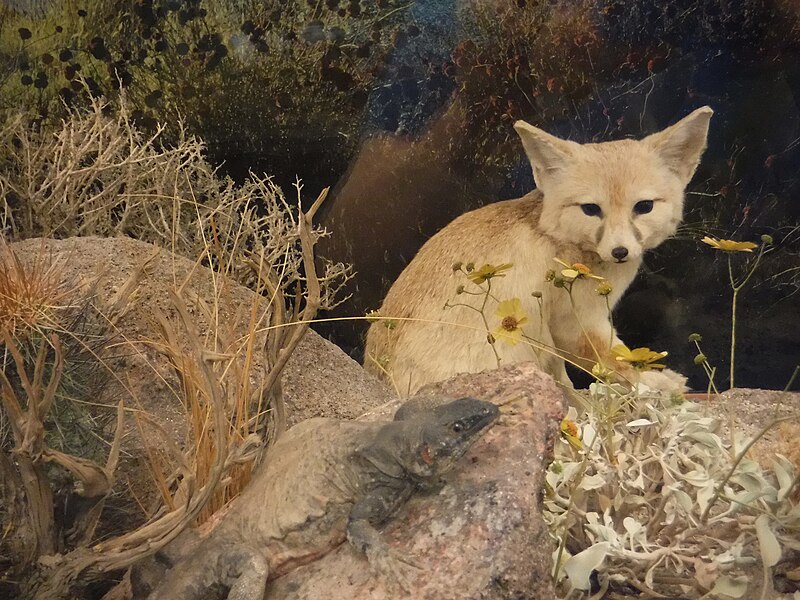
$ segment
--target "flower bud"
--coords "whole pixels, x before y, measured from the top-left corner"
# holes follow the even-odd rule
[[[613,372],[609,369],[598,363],[593,365],[591,371],[592,375],[597,379],[601,381],[605,381],[611,378]]]
[[[456,294],[459,295],[463,293],[464,293],[465,289],[463,285],[459,285],[456,289]]]
[[[466,264],[465,269],[467,272],[471,272],[474,270],[475,266],[473,262],[470,262]]]
[[[771,235],[767,234],[763,234],[761,237],[761,241],[765,244],[770,245],[774,243],[773,237]]]
[[[700,353],[694,357],[694,364],[697,365],[701,365],[707,362],[707,358],[704,354]]]
[[[595,291],[598,295],[603,296],[608,296],[613,290],[612,286],[606,281],[601,281],[598,285]]]
[[[533,291],[531,294],[531,296],[538,299],[538,298],[542,298],[542,292],[540,291]]]
[[[690,342],[698,342],[702,341],[702,336],[698,333],[693,333],[689,335],[688,340]]]
[[[554,280],[554,279],[556,275],[554,269],[550,269],[546,271],[545,277],[545,281],[549,282]]]
[[[462,266],[462,262],[460,261],[453,263],[451,268],[454,272],[459,271],[461,270]]]

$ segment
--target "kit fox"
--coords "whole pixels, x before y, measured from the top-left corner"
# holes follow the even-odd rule
[[[532,167],[536,189],[520,199],[498,202],[461,215],[426,242],[390,289],[378,314],[395,320],[373,322],[366,338],[365,367],[390,378],[401,393],[411,394],[424,385],[463,372],[476,372],[505,364],[533,360],[562,383],[569,385],[563,357],[590,369],[595,363],[614,370],[622,377],[665,390],[684,389],[685,378],[671,370],[637,372],[611,355],[610,349],[620,343],[609,319],[608,305],[613,308],[636,275],[644,254],[675,233],[682,216],[684,193],[705,148],[711,109],[703,106],[663,131],[641,139],[584,144],[559,139],[521,120],[514,125]],[[512,267],[491,281],[492,297],[483,308],[490,332],[502,316],[494,313],[498,301],[518,298],[517,314],[528,316],[521,330],[538,344],[491,338],[480,315],[464,303],[479,309],[486,296],[455,292],[460,284],[468,291],[479,291],[453,263],[474,263],[475,267],[513,263]],[[606,280],[612,291],[606,297],[597,293],[597,280],[576,280],[572,286],[572,303],[566,291],[545,281],[548,270],[564,270],[554,259],[570,264],[579,263]]]

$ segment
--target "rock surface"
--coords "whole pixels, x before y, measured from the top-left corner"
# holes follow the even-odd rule
[[[427,402],[435,393],[450,397],[471,396],[499,404],[504,414],[498,422],[467,454],[438,493],[413,497],[388,523],[383,533],[388,543],[420,566],[409,594],[404,595],[372,575],[365,560],[346,543],[318,561],[298,569],[270,584],[266,599],[378,600],[405,597],[422,600],[521,599],[547,600],[554,597],[551,582],[551,541],[539,511],[544,478],[565,408],[560,390],[532,364],[521,364],[494,371],[461,375],[423,389],[417,397]],[[399,405],[399,400],[364,416],[368,419],[386,418]]]
[[[360,366],[330,342],[310,330],[288,363],[282,378],[290,425],[314,416],[353,418],[395,397],[386,385],[364,372]],[[131,358],[130,371],[139,385],[146,386],[145,380],[155,380],[153,367],[161,371],[166,363],[155,351],[139,343],[144,340],[158,340],[160,336],[153,315],[156,309],[163,311],[169,318],[177,315],[169,298],[168,289],[180,284],[190,304],[198,298],[211,305],[215,296],[215,281],[211,271],[163,249],[146,267],[134,304],[119,324],[119,333],[139,354]],[[9,245],[24,264],[30,264],[42,249],[53,260],[61,260],[60,271],[65,280],[87,280],[100,274],[99,297],[108,299],[113,297],[135,270],[157,250],[155,246],[125,237],[113,238],[83,237],[60,240],[31,239]],[[234,283],[228,283],[218,300],[218,320],[222,327],[240,334],[245,331],[253,302],[260,301],[266,308],[266,303],[250,290]],[[139,395],[141,400],[156,410],[175,401],[169,394],[147,387]],[[259,354],[252,371],[254,385],[263,377],[264,365]],[[192,310],[203,336],[211,326],[200,311]],[[146,357],[152,364],[142,363]]]

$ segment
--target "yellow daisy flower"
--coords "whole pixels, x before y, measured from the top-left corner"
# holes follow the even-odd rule
[[[512,346],[517,344],[521,339],[523,332],[521,328],[528,320],[527,316],[522,309],[519,297],[499,302],[495,315],[500,319],[500,324],[491,332],[494,339],[502,341]]]
[[[723,239],[716,239],[708,236],[704,236],[701,241],[714,248],[727,252],[752,252],[757,246],[757,244],[750,242],[745,242]]]
[[[500,265],[485,264],[478,269],[468,273],[467,277],[475,284],[481,284],[490,279],[497,277],[505,277],[505,272],[511,269],[513,265],[510,263],[505,263]]]
[[[577,263],[569,264],[557,258],[554,258],[555,261],[565,268],[561,272],[562,277],[569,282],[582,278],[590,278],[603,281],[605,279],[600,276],[593,274],[589,267],[582,263]]]
[[[611,352],[615,357],[617,361],[628,363],[635,369],[641,371],[647,371],[653,369],[664,369],[666,365],[656,363],[667,356],[668,352],[655,352],[646,347],[640,348],[630,349],[622,343],[611,348]]]
[[[579,431],[576,423],[568,418],[564,418],[561,423],[560,428],[561,436],[572,446],[577,450],[583,450],[583,445],[579,435]]]

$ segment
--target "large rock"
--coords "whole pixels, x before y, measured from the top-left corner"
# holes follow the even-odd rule
[[[526,599],[547,600],[554,597],[551,581],[553,544],[540,514],[544,478],[565,408],[562,394],[551,379],[531,364],[520,364],[498,370],[458,376],[420,390],[419,401],[430,402],[435,394],[452,397],[471,396],[497,403],[505,415],[468,453],[437,494],[415,496],[391,520],[382,533],[390,544],[422,567],[407,597],[423,600],[470,599]],[[320,560],[296,570],[270,584],[266,600],[289,598],[293,600],[379,600],[398,597],[396,589],[386,588],[384,579],[373,577],[364,559],[347,543]],[[386,418],[397,405],[398,401],[364,416],[371,419]]]
[[[163,358],[145,342],[161,339],[153,313],[158,309],[172,319],[179,334],[181,326],[175,319],[176,313],[167,291],[179,284],[190,307],[198,298],[211,307],[218,296],[218,323],[228,336],[246,332],[252,304],[259,301],[266,308],[266,301],[247,288],[226,280],[220,294],[221,282],[208,269],[162,249],[145,267],[134,302],[118,325],[118,334],[133,352],[128,365],[128,374],[144,388],[138,398],[157,413],[176,402],[172,395],[161,390],[153,371],[169,371]],[[370,375],[332,343],[309,331],[287,365],[282,380],[290,425],[313,416],[353,418],[395,397],[387,386]],[[58,261],[60,273],[65,281],[89,280],[100,275],[99,298],[112,299],[137,269],[158,250],[155,246],[125,237],[112,238],[80,237],[61,240],[31,239],[9,245],[24,264],[31,264],[42,250],[50,260]],[[258,384],[264,373],[264,361],[259,351],[252,369],[253,384]],[[200,311],[191,310],[202,335],[209,334],[212,326]],[[116,390],[108,393],[119,399]],[[263,344],[263,335],[257,341]]]

